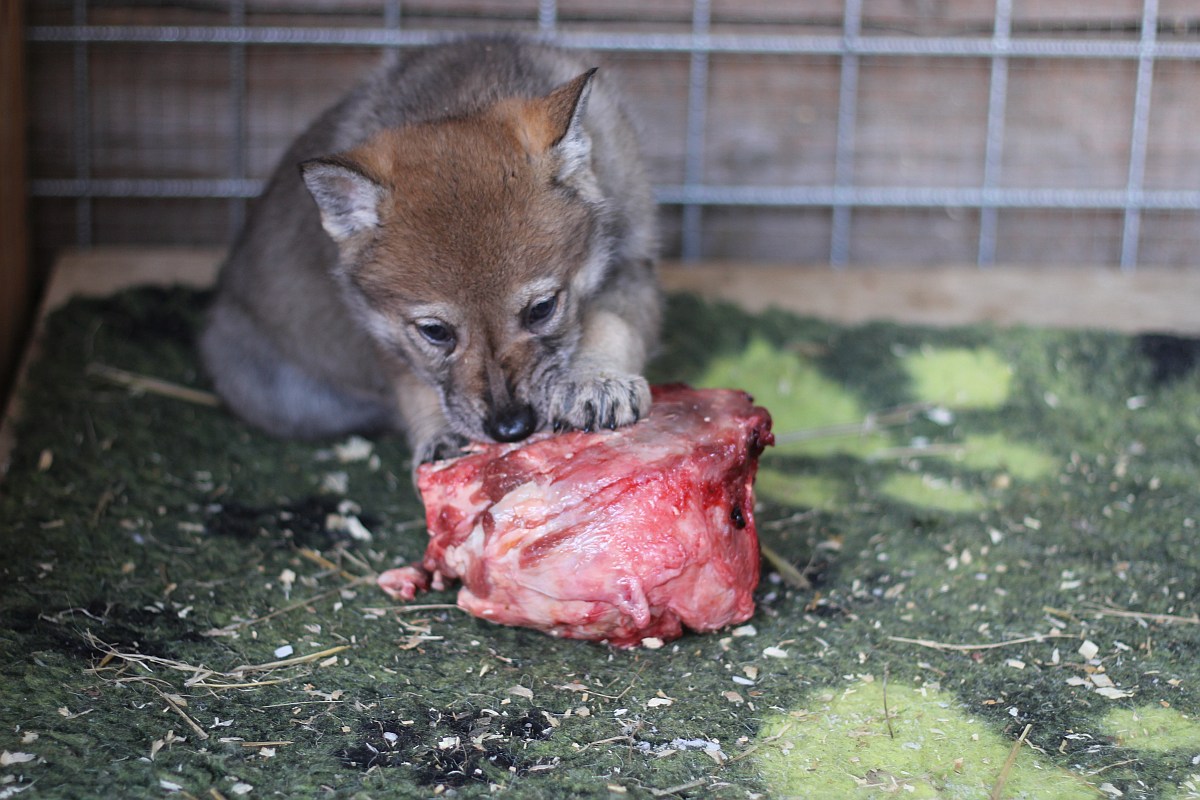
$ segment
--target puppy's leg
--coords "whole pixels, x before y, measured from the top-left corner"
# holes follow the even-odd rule
[[[401,418],[413,451],[413,466],[455,456],[467,445],[468,440],[451,429],[443,411],[437,391],[410,373],[404,371],[397,380],[397,400]]]
[[[314,438],[380,430],[392,427],[393,414],[383,398],[346,392],[310,375],[284,357],[261,332],[250,317],[235,304],[219,301],[212,309],[210,321],[199,343],[201,353],[219,395],[236,414],[272,434],[283,437]]]
[[[548,384],[548,405],[551,422],[556,430],[573,429],[590,431],[601,428],[612,429],[635,422],[649,410],[651,399],[648,383],[640,374],[647,357],[647,343],[642,332],[619,314],[605,309],[589,310],[584,319],[582,336],[574,358],[564,372]]]

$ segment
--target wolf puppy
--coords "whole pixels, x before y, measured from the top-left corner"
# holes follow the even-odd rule
[[[217,294],[199,346],[217,390],[234,413],[280,436],[317,437],[367,430],[404,429],[418,463],[454,453],[468,440],[520,441],[537,430],[613,428],[634,422],[649,409],[650,392],[640,373],[659,324],[660,302],[656,279],[654,209],[632,132],[605,77],[567,52],[522,41],[470,40],[413,52],[372,77],[316,121],[288,150],[223,266]]]

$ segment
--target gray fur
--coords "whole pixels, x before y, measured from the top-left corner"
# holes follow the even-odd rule
[[[366,80],[320,118],[290,146],[227,257],[199,349],[217,390],[234,413],[276,435],[310,438],[385,428],[407,430],[420,459],[449,442],[480,437],[441,386],[440,406],[449,420],[418,419],[411,407],[429,403],[397,396],[415,386],[412,375],[431,377],[396,353],[369,319],[366,299],[347,286],[347,244],[340,249],[323,226],[318,209],[297,165],[350,150],[383,129],[470,115],[506,97],[541,97],[595,65],[567,51],[511,39],[474,39],[405,53]],[[580,107],[584,125],[575,138],[590,145],[590,174],[599,195],[593,202],[599,232],[590,250],[602,267],[574,301],[618,317],[629,330],[606,341],[596,335],[593,350],[632,342],[629,355],[575,352],[587,344],[587,331],[564,337],[565,349],[535,373],[544,384],[524,390],[532,404],[540,404],[539,426],[583,427],[632,423],[649,405],[648,389],[638,373],[656,334],[660,312],[654,265],[657,245],[653,199],[639,162],[633,131],[602,71],[592,82]],[[367,209],[354,205],[344,208],[346,231],[371,218]]]

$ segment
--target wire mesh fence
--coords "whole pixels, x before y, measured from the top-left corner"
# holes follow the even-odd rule
[[[624,82],[663,211],[668,257],[817,262],[835,265],[1038,263],[1137,266],[1192,266],[1200,249],[1200,93],[1200,13],[1184,0],[969,0],[956,4],[906,0],[665,0],[401,1],[397,0],[200,0],[172,3],[42,0],[29,13],[35,243],[43,250],[63,244],[167,242],[213,244],[227,241],[289,140],[376,62],[381,51],[422,46],[472,32],[516,32],[595,52]]]

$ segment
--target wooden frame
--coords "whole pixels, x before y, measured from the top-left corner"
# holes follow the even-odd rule
[[[0,276],[0,399],[4,398],[13,383],[29,319],[33,287],[30,258],[27,209],[26,160],[26,112],[22,0],[0,0],[0,138]]]

